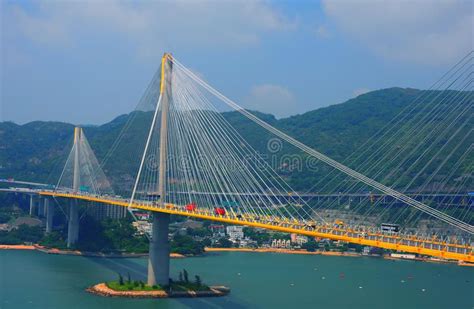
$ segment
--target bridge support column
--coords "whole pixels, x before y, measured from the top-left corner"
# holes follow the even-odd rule
[[[79,234],[79,222],[78,209],[77,200],[72,200],[69,207],[68,229],[67,247],[70,248],[77,242]]]
[[[152,237],[150,241],[149,248],[148,273],[147,283],[151,286],[154,285],[169,285],[170,254],[170,247],[168,239],[168,235],[170,218],[170,214],[160,213],[154,213],[152,227]]]
[[[35,207],[35,200],[33,195],[30,195],[30,207],[29,212],[30,216],[33,216]]]
[[[43,217],[45,216],[46,208],[44,202],[47,199],[43,198],[45,199],[40,198],[39,200],[38,198],[38,217]]]
[[[50,203],[50,199],[46,198],[44,200],[44,206],[46,213],[46,228],[45,232],[47,233],[51,233],[52,231],[53,224],[54,210],[53,203]]]

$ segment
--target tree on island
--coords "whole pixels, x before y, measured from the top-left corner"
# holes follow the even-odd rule
[[[184,282],[189,283],[188,273],[185,268],[184,270],[183,268],[183,272]]]
[[[201,279],[199,275],[195,275],[195,282],[198,287],[200,287],[202,283]]]
[[[119,276],[119,285],[122,285],[120,286],[124,285],[124,283],[122,275],[120,273],[118,274]]]
[[[181,272],[179,272],[179,282],[183,282],[183,273]]]

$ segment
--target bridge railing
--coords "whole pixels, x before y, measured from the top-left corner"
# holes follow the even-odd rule
[[[376,246],[384,247],[384,244],[392,244],[394,248],[401,246],[410,247],[422,253],[428,250],[443,252],[447,252],[470,256],[468,259],[472,262],[472,256],[474,252],[474,248],[469,244],[459,244],[453,241],[451,242],[442,240],[432,237],[422,237],[410,234],[387,232],[374,232],[367,228],[325,224],[311,221],[300,221],[287,218],[280,218],[272,216],[256,216],[252,214],[236,214],[232,212],[227,212],[223,215],[217,214],[210,209],[204,208],[200,208],[193,210],[187,210],[184,205],[179,205],[167,203],[162,206],[160,204],[146,201],[134,201],[131,206],[134,208],[166,212],[186,216],[200,216],[212,220],[221,221],[224,219],[231,223],[235,224],[255,226],[257,224],[261,227],[277,230],[286,230],[311,236],[320,235],[315,237],[335,239],[338,240],[345,239],[349,242],[356,243],[362,243],[369,241]],[[101,196],[82,193],[42,191],[38,194],[52,195],[89,200],[123,206],[130,206],[130,200],[114,196]]]

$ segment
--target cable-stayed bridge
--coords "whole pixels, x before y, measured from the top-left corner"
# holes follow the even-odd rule
[[[168,227],[171,214],[317,237],[474,263],[473,248],[469,238],[474,231],[471,200],[453,208],[442,202],[455,196],[467,196],[457,187],[472,188],[473,103],[472,82],[472,52],[449,71],[448,76],[439,82],[438,88],[448,83],[442,92],[437,91],[427,92],[375,137],[379,148],[373,149],[367,144],[347,162],[341,163],[297,140],[247,111],[215,89],[169,54],[163,56],[161,66],[147,90],[139,110],[152,112],[151,122],[142,149],[134,149],[141,152],[135,181],[129,197],[120,197],[113,193],[112,186],[95,156],[82,130],[76,127],[73,146],[55,190],[38,190],[40,196],[70,199],[68,245],[72,245],[77,241],[79,222],[76,203],[80,200],[154,212],[150,248],[148,284],[167,284],[169,276],[169,258]],[[353,194],[370,191],[369,199],[340,209],[350,220],[329,220],[321,214],[339,198],[314,206],[304,195],[300,196],[288,183],[242,136],[221,114],[230,110],[236,111],[260,129],[286,143],[301,154],[314,158],[329,171],[316,184],[324,193],[329,188],[338,195]],[[436,222],[455,231],[449,235],[416,232],[419,222]],[[405,194],[393,188],[400,187],[409,188],[415,185],[421,192],[434,182],[438,185],[432,196],[443,200],[419,199],[421,193]],[[390,207],[380,207],[380,196],[389,197],[392,203],[402,205],[394,210]],[[121,134],[104,161],[113,160],[113,153],[119,148]],[[449,173],[440,174],[441,169],[449,164]],[[372,222],[385,222],[386,230]],[[394,131],[393,124],[401,124],[401,130]],[[444,187],[455,187],[448,192],[440,192]],[[459,91],[451,90],[452,85],[458,85]],[[126,123],[125,128],[133,128],[133,123]]]

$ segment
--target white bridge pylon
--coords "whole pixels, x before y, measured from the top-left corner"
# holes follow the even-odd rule
[[[111,185],[104,173],[81,127],[75,127],[74,132],[74,141],[56,187],[56,190],[72,190],[75,192],[81,192],[98,195],[113,194],[113,190]]]

